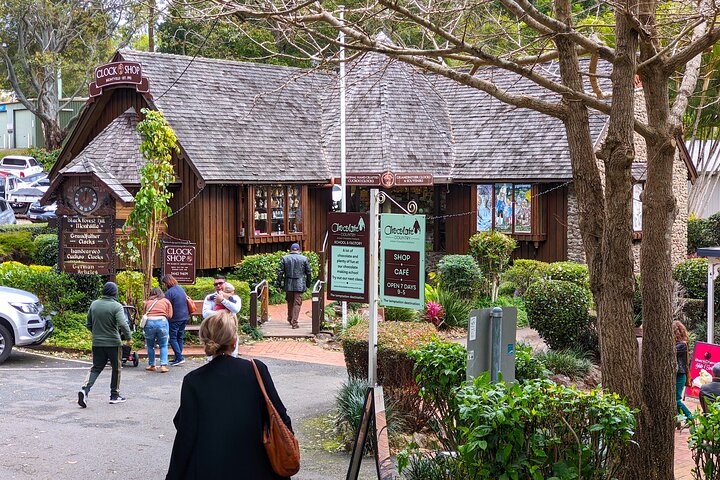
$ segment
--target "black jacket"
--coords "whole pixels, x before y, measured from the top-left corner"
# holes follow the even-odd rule
[[[266,406],[250,361],[225,355],[216,357],[209,363],[187,374],[183,381],[180,406],[174,420],[177,430],[166,480],[184,479],[221,480],[233,479],[278,480],[282,478],[273,472],[262,443],[262,427],[267,418]],[[274,386],[266,365],[259,361],[255,360],[264,382],[268,394],[286,425],[291,429],[291,422]]]
[[[700,401],[703,412],[706,412],[708,404],[716,402],[720,397],[720,380],[714,378],[712,382],[701,386],[699,396]]]
[[[688,367],[688,346],[686,342],[677,342],[676,345],[677,367],[677,374],[680,375],[685,374],[689,374]]]
[[[311,269],[308,258],[298,253],[291,253],[283,256],[278,272],[277,286],[287,292],[305,292],[311,285]]]

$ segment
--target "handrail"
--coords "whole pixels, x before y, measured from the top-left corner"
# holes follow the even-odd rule
[[[252,327],[256,327],[268,320],[269,287],[267,280],[263,278],[250,293],[250,309],[249,322]],[[258,322],[257,301],[259,295],[262,295],[260,318],[260,322]]]
[[[318,293],[319,293],[322,286],[325,282],[325,281],[318,279],[314,285],[312,291],[313,294]]]

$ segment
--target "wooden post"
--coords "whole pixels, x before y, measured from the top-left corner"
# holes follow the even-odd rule
[[[266,282],[262,290],[261,318],[259,323],[264,323],[268,321],[269,309],[269,287]]]
[[[256,328],[258,324],[257,319],[257,291],[253,290],[250,294],[249,317],[249,322],[252,328]]]

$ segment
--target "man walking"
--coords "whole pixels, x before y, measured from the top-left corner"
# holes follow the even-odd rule
[[[286,298],[288,310],[287,320],[291,325],[293,329],[299,328],[298,319],[302,303],[302,296],[311,283],[311,271],[309,261],[306,256],[299,254],[300,246],[296,243],[292,243],[290,254],[285,255],[282,259],[281,264],[278,270],[277,287],[283,289],[286,293]]]
[[[101,298],[92,302],[87,315],[86,326],[92,333],[92,351],[93,363],[85,383],[78,393],[78,405],[86,409],[90,390],[107,363],[110,362],[112,371],[110,389],[110,404],[124,403],[126,399],[120,395],[119,391],[122,350],[122,340],[126,340],[128,345],[132,343],[131,334],[122,305],[117,301],[118,287],[114,282],[107,282],[103,288]]]

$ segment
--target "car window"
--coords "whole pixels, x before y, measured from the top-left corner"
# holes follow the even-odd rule
[[[50,186],[50,182],[49,179],[45,178],[47,179],[41,179],[35,182],[35,186]]]
[[[29,161],[30,166],[37,166],[38,164],[38,162],[33,158],[32,157]]]
[[[2,160],[2,165],[5,166],[14,166],[25,167],[26,165],[26,161],[22,159],[7,158],[7,157]]]
[[[0,199],[0,212],[2,212],[6,211],[8,207],[6,202],[4,199]]]

